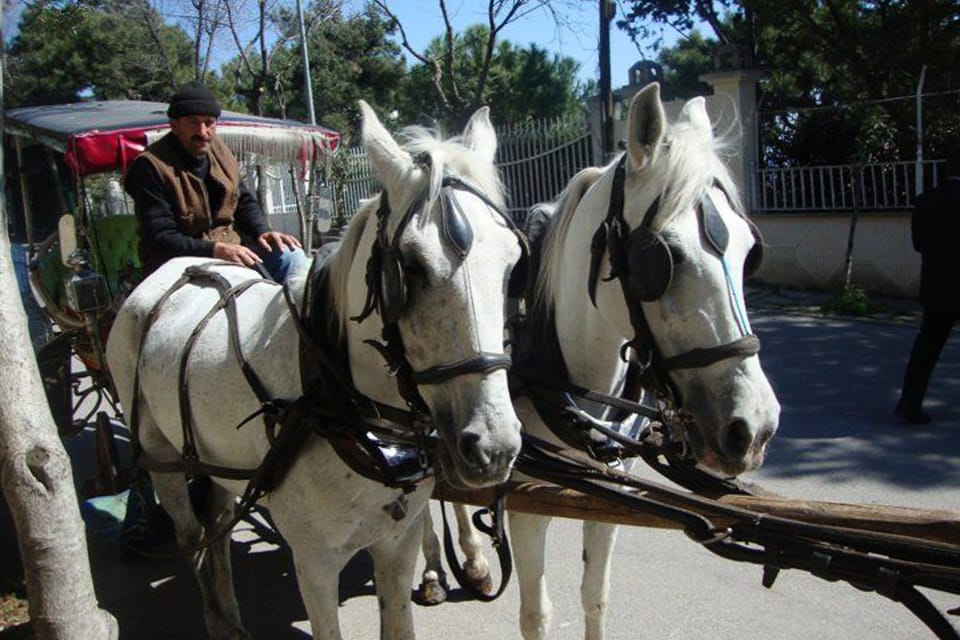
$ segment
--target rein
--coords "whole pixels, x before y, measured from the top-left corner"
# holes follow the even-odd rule
[[[830,525],[813,524],[757,512],[723,503],[711,498],[676,490],[623,472],[595,460],[583,452],[562,448],[526,435],[517,466],[524,474],[646,513],[676,524],[694,541],[721,558],[763,566],[763,587],[771,588],[782,569],[799,569],[827,581],[844,581],[863,591],[871,591],[903,605],[940,638],[957,640],[960,636],[952,625],[917,587],[960,594],[960,551],[955,546],[928,541],[919,542],[903,536]],[[719,490],[714,497],[737,493],[749,493],[738,486],[730,491]]]

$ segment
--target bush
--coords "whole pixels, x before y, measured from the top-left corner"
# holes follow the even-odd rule
[[[856,285],[845,285],[843,289],[838,293],[836,297],[824,304],[820,309],[825,313],[829,314],[855,316],[862,316],[870,314],[876,311],[876,306],[870,301],[866,292],[863,288]]]

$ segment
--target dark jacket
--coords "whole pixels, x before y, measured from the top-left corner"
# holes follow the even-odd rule
[[[174,136],[170,133],[147,148],[132,164],[124,179],[124,187],[134,200],[140,237],[139,252],[145,276],[165,261],[176,256],[191,256],[212,257],[214,242],[241,243],[241,233],[250,240],[268,231],[269,227],[256,199],[242,182],[238,164],[232,153],[218,138],[214,138],[208,155],[198,159],[186,152]]]
[[[912,238],[914,248],[921,253],[922,260],[920,301],[926,306],[938,307],[960,312],[960,176],[948,177],[937,187],[920,195],[917,199],[912,220]]]

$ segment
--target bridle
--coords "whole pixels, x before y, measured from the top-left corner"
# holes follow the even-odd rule
[[[459,376],[476,373],[484,374],[510,368],[512,361],[509,354],[481,351],[462,360],[433,366],[421,371],[414,371],[406,357],[398,322],[408,303],[407,285],[400,240],[411,219],[428,204],[428,190],[425,186],[403,214],[394,232],[392,240],[388,239],[387,224],[392,212],[386,191],[382,192],[377,213],[377,231],[366,271],[367,297],[362,313],[350,319],[361,322],[377,309],[383,321],[382,342],[370,340],[365,341],[379,351],[398,380],[398,389],[409,407],[427,410],[416,386],[439,384]],[[439,197],[442,237],[461,261],[467,257],[473,245],[473,230],[466,214],[455,197],[454,191],[465,191],[477,197],[502,219],[520,243],[522,255],[511,276],[510,289],[525,287],[529,276],[529,250],[526,239],[509,216],[490,198],[475,186],[456,176],[445,174],[442,179]],[[422,154],[417,157],[418,165],[430,169],[430,155]]]
[[[626,166],[626,153],[616,164],[607,215],[594,234],[591,244],[591,259],[588,287],[591,301],[596,307],[596,293],[602,256],[609,254],[610,274],[605,280],[619,279],[635,336],[621,348],[621,358],[638,366],[643,387],[656,391],[662,397],[672,400],[675,406],[681,407],[681,395],[670,374],[676,370],[706,367],[727,359],[748,357],[759,353],[760,341],[755,334],[749,333],[741,301],[737,298],[724,254],[729,240],[729,231],[712,201],[705,194],[698,205],[701,225],[705,236],[723,264],[728,295],[734,308],[741,336],[733,341],[710,347],[693,349],[667,358],[663,357],[640,303],[658,300],[671,285],[675,259],[663,237],[652,229],[652,224],[659,210],[660,196],[649,206],[640,225],[631,231],[623,215]],[[750,226],[757,240],[745,263],[745,275],[749,274],[758,267],[762,256],[762,242],[756,227]]]

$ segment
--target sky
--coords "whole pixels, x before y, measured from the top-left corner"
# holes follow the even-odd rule
[[[512,24],[502,32],[502,37],[522,48],[534,44],[548,51],[573,58],[580,64],[579,79],[599,81],[599,10],[597,0],[580,0],[576,2],[556,3],[568,10],[564,16],[571,26],[559,29],[549,14],[543,11],[538,11]],[[422,51],[433,38],[442,35],[444,26],[437,0],[388,0],[388,5],[404,26],[408,38],[416,50]],[[611,54],[611,76],[613,87],[627,85],[629,68],[643,57],[628,36],[611,23],[610,32]],[[486,8],[489,0],[447,0],[447,7],[454,27],[458,32],[472,25],[487,23]],[[664,33],[665,44],[671,45],[677,40],[668,33]],[[617,2],[618,8],[616,19],[622,18],[621,2]],[[354,5],[361,6],[364,0],[355,0]],[[646,49],[645,54],[651,58],[655,55]]]
[[[556,2],[556,7],[563,7],[566,26],[558,27],[548,13],[540,10],[513,23],[502,32],[502,37],[523,48],[533,43],[550,52],[573,58],[580,64],[578,78],[582,81],[592,80],[599,81],[599,15],[598,0],[565,0]],[[444,27],[438,0],[388,0],[388,5],[401,21],[412,45],[419,51],[423,51],[432,39],[441,35]],[[627,84],[629,67],[644,57],[627,35],[611,23],[610,32],[612,85],[617,87]],[[455,29],[459,32],[475,24],[487,24],[486,10],[489,0],[445,0]],[[14,35],[23,4],[16,1],[4,16],[3,33],[7,42]],[[176,0],[153,0],[155,5],[166,15],[176,4]],[[665,46],[673,46],[677,38],[675,33],[664,31],[663,36]],[[367,0],[348,0],[348,5],[355,10],[360,10]],[[221,44],[232,56],[234,46],[223,37]],[[622,6],[625,0],[617,0],[617,15],[614,20],[622,17]],[[643,52],[650,57],[656,55],[647,49]]]

